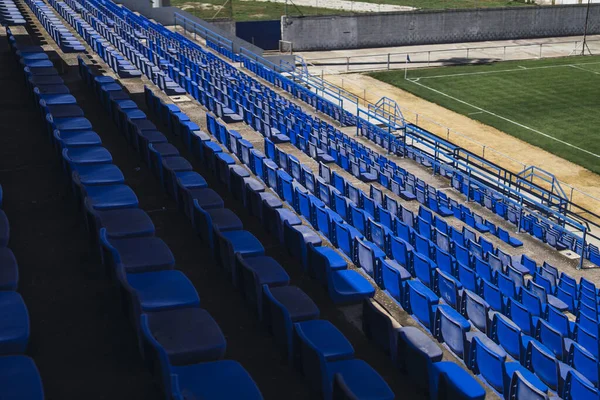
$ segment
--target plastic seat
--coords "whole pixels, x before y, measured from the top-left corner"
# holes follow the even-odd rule
[[[558,393],[562,393],[565,379],[568,371],[572,369],[568,365],[558,361],[550,350],[536,340],[531,340],[528,343],[523,365],[528,369],[536,374],[539,379],[551,389]]]
[[[56,147],[61,151],[65,148],[88,147],[101,146],[102,142],[101,138],[97,134],[96,132],[89,130],[76,130],[68,131],[56,130],[52,133],[56,142]]]
[[[265,252],[263,245],[253,234],[248,231],[242,230],[234,230],[232,231],[216,231],[215,240],[215,246],[217,250],[220,263],[225,270],[227,274],[231,276],[232,281],[237,287],[238,283],[238,271],[236,270],[235,255],[239,254],[243,257],[262,256]]]
[[[293,347],[293,324],[297,322],[316,319],[319,317],[320,312],[317,306],[308,295],[299,288],[295,286],[280,286],[271,288],[267,285],[263,285],[263,320],[274,336],[278,346],[284,353],[284,357],[290,357],[294,354]]]
[[[4,247],[0,247],[0,291],[16,291],[18,286],[19,276],[19,270],[18,266],[17,261],[11,249]]]
[[[570,347],[568,357],[566,363],[578,371],[596,387],[597,387],[600,381],[600,367],[596,358],[582,346],[577,343],[572,343]]]
[[[29,314],[24,301],[20,294],[13,292],[0,292],[0,355],[13,355],[25,353],[29,340],[30,331]],[[3,389],[0,386],[0,395]]]
[[[456,400],[483,400],[486,394],[485,389],[464,369],[456,363],[449,361],[441,361],[433,364],[431,368],[431,376],[429,388],[430,395],[430,399],[435,400],[449,399]]]
[[[397,354],[392,358],[396,360],[401,370],[408,374],[409,378],[417,384],[420,388],[425,389],[429,386],[429,371],[433,363],[436,363],[442,360],[443,354],[439,345],[426,334],[416,327],[402,327],[397,330],[397,337],[396,342],[397,350]]]
[[[13,355],[9,356],[4,356],[0,357],[0,398],[8,400],[43,400],[45,397],[41,378],[38,369],[34,362],[30,357],[22,355]]]
[[[434,329],[434,315],[439,299],[431,290],[418,280],[409,280],[407,283],[408,289],[405,302],[409,312],[415,316],[423,325],[431,331]]]
[[[373,341],[388,354],[395,358],[397,355],[396,342],[397,344],[398,330],[402,327],[379,303],[371,299],[364,299],[362,309],[362,328],[367,338]]]
[[[285,245],[290,255],[300,260],[302,265],[305,270],[307,269],[307,247],[310,242],[314,246],[321,246],[322,241],[316,232],[306,225],[299,225],[293,226],[288,223],[286,223],[284,227],[284,239]]]
[[[512,377],[509,388],[508,395],[508,399],[516,399],[539,400],[545,400],[549,399],[548,395],[529,382],[520,371],[515,371]]]
[[[469,349],[465,349],[465,341],[464,337],[471,327],[471,323],[467,320],[456,311],[449,306],[445,305],[439,305],[436,310],[434,329],[433,335],[441,342],[446,343],[450,350],[460,358],[466,358]]]
[[[224,356],[226,348],[226,340],[219,326],[206,310],[195,307],[161,311],[149,312],[141,316],[145,319],[152,336],[160,343],[167,355],[171,365],[187,365],[202,362],[219,360]]]
[[[175,157],[180,155],[178,149],[170,143],[159,143],[148,144],[149,156],[149,167],[156,177],[160,179],[161,175],[162,163],[163,158],[171,157]]]
[[[111,238],[107,237],[105,228],[101,228],[99,235],[103,248],[104,257],[104,262],[110,270],[118,266],[124,269],[126,273],[135,273],[156,271],[173,269],[175,266],[175,259],[169,247],[162,239],[153,236],[143,237]]]
[[[535,338],[552,351],[557,359],[562,361],[566,361],[570,346],[573,342],[572,340],[563,336],[562,333],[555,328],[546,321],[542,319],[538,319],[536,327]]]
[[[285,243],[284,242],[284,227],[287,222],[291,226],[301,225],[302,221],[295,212],[289,209],[284,207],[280,207],[275,210],[275,221],[266,221],[267,224],[272,224],[270,231],[275,233],[281,244]]]
[[[208,186],[208,185],[204,177],[198,173],[194,171],[181,171],[175,173],[175,193],[174,191],[175,200],[180,208],[183,208],[183,199],[186,189],[197,188],[204,188]]]
[[[222,208],[224,207],[224,202],[217,192],[210,188],[206,187],[195,187],[190,188],[186,188],[182,196],[183,201],[182,206],[186,216],[191,219],[193,214],[194,201],[197,201],[198,205],[204,210]]]
[[[214,230],[223,231],[243,230],[243,223],[233,211],[223,208],[216,208],[205,210],[200,206],[197,199],[194,199],[194,209],[192,221],[197,234],[213,248],[214,248]]]
[[[463,316],[467,317],[474,326],[481,331],[487,334],[489,331],[489,324],[496,312],[492,311],[488,303],[481,297],[469,290],[465,290],[462,292],[461,307],[460,311]]]
[[[567,374],[565,381],[564,394],[563,392],[562,398],[566,400],[576,400],[595,399],[599,398],[599,392],[585,377],[574,370],[570,370]]]
[[[85,195],[91,207],[96,210],[108,210],[126,208],[138,208],[138,201],[137,197],[133,191],[128,185],[116,184],[114,185],[90,186],[84,186]]]
[[[95,147],[73,148],[65,148],[62,153],[64,165],[67,167],[66,171],[70,174],[72,170],[76,169],[78,166],[85,165],[108,164],[112,163],[112,156],[108,150],[100,146],[93,146]]]
[[[248,305],[252,308],[256,310],[259,319],[262,319],[263,305],[263,285],[270,287],[284,286],[289,284],[290,278],[284,268],[274,259],[268,256],[255,256],[244,258],[239,252],[236,256],[236,267],[239,274],[240,287]]]
[[[263,398],[255,383],[245,369],[237,362],[226,360],[176,366],[170,365],[169,357],[161,344],[151,333],[146,322],[145,316],[142,316],[142,337],[145,355],[149,364],[154,366],[154,370],[159,371],[158,379],[165,396],[181,399],[188,397],[214,399],[235,399],[262,400]]]

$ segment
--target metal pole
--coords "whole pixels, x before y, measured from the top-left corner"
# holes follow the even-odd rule
[[[581,56],[585,55],[585,49],[587,45],[587,39],[588,21],[589,17],[590,7],[591,0],[588,0],[586,14],[584,29],[584,33],[583,38]]]
[[[506,46],[504,46],[503,59],[506,60]]]
[[[541,60],[542,56],[542,48],[543,44],[541,43],[540,44],[539,57]]]
[[[387,70],[390,70],[390,53],[388,53],[387,56]]]
[[[583,238],[582,248],[580,257],[580,261],[578,266],[577,269],[580,270],[583,268],[583,261],[585,253],[586,237],[587,233],[587,229],[584,228],[583,235],[582,240]]]
[[[347,61],[346,65],[347,69],[347,72],[349,72],[349,57],[345,57],[347,58],[346,62]]]

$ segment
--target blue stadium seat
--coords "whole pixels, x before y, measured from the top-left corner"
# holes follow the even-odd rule
[[[582,375],[574,370],[570,370],[566,375],[564,390],[561,397],[566,400],[574,400],[599,399],[599,391]]]
[[[406,293],[405,305],[408,311],[418,319],[425,327],[431,331],[434,329],[434,323],[435,313],[439,299],[434,293],[421,282],[417,280],[408,280],[407,285],[408,289]]]
[[[528,309],[521,303],[509,297],[507,304],[506,315],[508,317],[522,330],[525,335],[532,336],[534,335],[538,317],[532,315]]]
[[[391,296],[401,304],[402,304],[405,298],[405,293],[406,281],[410,280],[411,278],[410,272],[394,260],[385,259],[381,261],[382,279],[381,286]]]
[[[0,247],[0,291],[16,291],[18,286],[19,278],[19,270],[18,266],[17,261],[11,249],[4,247]]]
[[[427,389],[429,385],[430,373],[430,369],[434,363],[441,361],[443,356],[442,350],[438,344],[426,334],[416,327],[403,327],[397,330],[397,337],[396,341],[397,353],[393,358],[396,362],[402,371],[406,373],[414,383],[422,389]]]
[[[429,388],[430,395],[430,399],[435,400],[483,400],[486,395],[485,389],[462,367],[455,363],[450,361],[441,361],[433,364],[431,368],[431,376]]]
[[[29,315],[26,304],[20,294],[10,291],[5,292],[0,292],[0,356],[23,354],[26,350],[29,342],[30,328]],[[2,391],[0,387],[0,395]]]
[[[463,316],[467,317],[472,324],[483,333],[489,334],[490,327],[489,325],[496,312],[492,310],[487,302],[482,298],[473,292],[467,289],[463,290],[460,305],[461,306],[460,311]]]
[[[558,360],[566,362],[569,349],[573,341],[567,337],[563,336],[560,331],[555,328],[546,321],[540,318],[537,322],[535,334],[535,338],[553,352],[555,356]]]
[[[4,399],[43,400],[45,397],[41,378],[38,369],[34,362],[30,357],[22,355],[0,356],[0,397]]]
[[[362,327],[363,331],[368,338],[373,341],[384,351],[394,357],[398,354],[396,347],[398,332],[401,326],[377,301],[370,299],[364,299],[362,310]]]
[[[294,353],[293,340],[293,324],[297,322],[317,319],[320,314],[319,308],[317,306],[308,295],[296,286],[280,286],[271,288],[264,284],[263,289],[263,320],[270,331],[273,333],[276,343],[283,353],[285,357],[291,360]]]
[[[243,367],[237,362],[226,360],[183,365],[171,365],[169,357],[159,338],[155,337],[149,329],[146,316],[142,316],[141,325],[142,339],[147,362],[154,366],[152,370],[159,371],[156,377],[165,396],[180,400],[184,398],[183,394],[197,398],[213,398],[217,396],[223,398],[242,398],[252,400],[262,400],[263,398],[255,383]]]
[[[237,214],[230,210],[225,208],[221,208],[203,209],[199,203],[197,198],[193,200],[194,207],[192,216],[192,220],[196,233],[212,248],[214,248],[214,232],[217,231],[221,232],[243,230],[243,225]]]
[[[291,226],[286,220],[284,227],[284,239],[285,245],[290,255],[300,260],[302,267],[306,270],[308,266],[307,248],[309,243],[315,246],[321,246],[322,241],[318,234],[308,226],[304,225]]]
[[[136,195],[129,186],[122,184],[110,184],[112,185],[90,186],[85,186],[83,195],[86,197],[89,204],[93,209],[101,211],[128,208],[138,208],[138,199]]]
[[[535,373],[538,378],[552,390],[562,394],[565,377],[572,368],[556,359],[551,350],[535,340],[530,340],[527,346],[523,364],[526,368]]]
[[[515,371],[512,377],[508,394],[508,399],[516,399],[539,400],[547,400],[549,399],[548,395],[544,392],[540,390],[526,379],[523,374],[519,371]]]
[[[592,383],[594,387],[597,387],[600,381],[600,367],[597,359],[581,345],[577,343],[572,343],[570,347],[568,357],[566,363],[572,367],[588,379]]]
[[[240,230],[220,231],[214,230],[215,247],[218,257],[221,266],[230,277],[234,285],[238,286],[238,272],[236,269],[235,254],[239,254],[245,257],[262,256],[265,252],[263,245],[250,231]]]
[[[126,273],[135,273],[156,271],[173,269],[175,266],[175,259],[168,245],[160,238],[153,236],[142,237],[108,238],[105,228],[100,228],[99,237],[103,250],[103,260],[111,277],[115,268],[123,268]]]
[[[470,322],[457,312],[457,311],[446,305],[439,305],[436,310],[433,336],[441,342],[445,343],[452,352],[462,359],[467,357],[468,353],[468,349],[466,347],[466,335],[469,331],[471,327]]]

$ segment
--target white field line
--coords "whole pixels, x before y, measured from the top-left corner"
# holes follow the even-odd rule
[[[508,69],[504,70],[488,71],[484,71],[465,73],[454,74],[438,75],[428,76],[424,76],[417,78],[409,78],[412,79],[426,79],[437,78],[454,77],[461,76],[482,75],[499,73],[510,72],[527,71],[532,70],[554,68],[569,67],[573,67],[577,68],[578,66],[591,64],[600,64],[600,62],[592,62],[588,63],[570,64],[552,65],[536,67],[528,67],[518,66],[518,68]],[[584,70],[586,69],[580,68],[578,68]],[[593,71],[585,70],[591,72]]]
[[[540,131],[517,122],[482,108],[469,103],[445,93],[422,84],[422,83],[414,81],[410,81],[413,83],[427,89],[444,96],[453,100],[471,107],[482,112],[493,116],[540,135],[563,144],[570,147],[597,158],[600,158],[600,155],[594,153],[584,149]]]
[[[585,68],[583,68],[577,65],[573,64],[574,65],[569,65],[570,67],[578,69],[584,71],[599,75],[600,75],[600,72],[589,70]]]

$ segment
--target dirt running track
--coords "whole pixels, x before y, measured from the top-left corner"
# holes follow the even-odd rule
[[[487,159],[515,172],[519,172],[523,167],[488,149],[492,148],[512,158],[528,165],[535,165],[553,174],[561,181],[567,183],[592,196],[600,199],[600,176],[584,168],[525,142],[499,130],[425,100],[393,86],[362,74],[345,74],[343,75],[327,75],[325,79],[341,87],[343,82],[343,88],[362,98],[366,92],[367,101],[374,103],[383,96],[394,100],[403,107],[420,112],[418,125],[445,138],[446,130],[429,122],[424,117],[438,122],[481,144],[489,146],[485,154]],[[574,192],[574,202],[596,213],[600,213],[600,202]],[[458,135],[451,134],[450,140],[466,149],[481,155],[481,146],[474,143]],[[414,114],[405,113],[404,117],[411,122],[415,122]],[[568,195],[570,190],[565,189]]]

